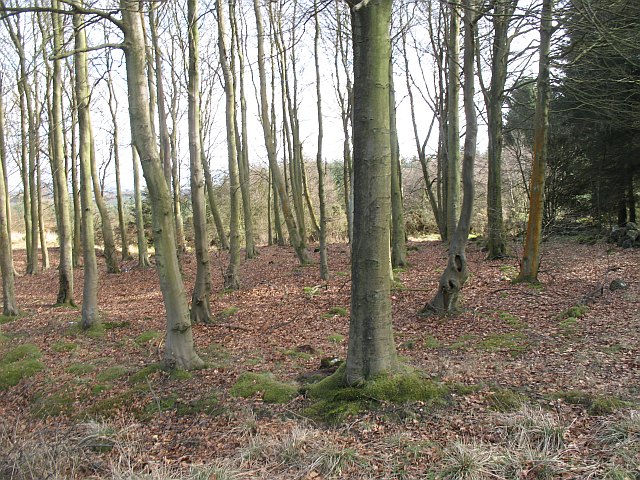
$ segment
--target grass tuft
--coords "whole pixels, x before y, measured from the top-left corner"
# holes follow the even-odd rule
[[[500,412],[510,412],[519,409],[525,403],[527,399],[525,396],[507,388],[498,388],[490,392],[487,398],[488,404],[490,409]]]

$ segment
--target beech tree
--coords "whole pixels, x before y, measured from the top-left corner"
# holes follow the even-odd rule
[[[346,383],[355,385],[399,368],[393,335],[390,294],[390,185],[391,165],[389,79],[391,44],[390,40],[391,0],[366,0],[352,6],[352,16],[354,91],[353,132],[354,202],[354,224],[352,254],[352,280],[351,315],[346,370]]]

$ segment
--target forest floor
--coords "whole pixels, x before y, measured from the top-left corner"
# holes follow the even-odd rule
[[[209,367],[200,371],[169,374],[157,368],[163,347],[164,313],[156,271],[136,269],[136,261],[122,263],[122,274],[107,274],[100,258],[99,301],[104,329],[83,334],[77,327],[80,309],[54,306],[58,276],[55,267],[34,276],[21,275],[16,278],[18,304],[25,314],[14,320],[2,317],[0,328],[0,372],[29,371],[15,386],[0,383],[0,478],[262,478],[266,479],[381,478],[640,478],[640,256],[638,250],[624,250],[604,244],[584,245],[569,237],[544,242],[540,285],[515,284],[517,257],[489,262],[477,243],[469,242],[468,257],[471,276],[463,291],[465,312],[452,318],[420,317],[417,313],[435,293],[439,276],[446,264],[446,249],[441,242],[410,242],[408,268],[396,272],[397,282],[392,292],[394,332],[399,356],[431,380],[441,398],[397,405],[371,399],[368,410],[327,421],[310,415],[312,400],[297,392],[285,397],[285,403],[269,403],[268,385],[253,395],[235,384],[244,372],[271,373],[276,380],[289,383],[319,369],[322,357],[346,358],[350,285],[349,246],[342,244],[329,245],[330,281],[320,281],[317,266],[298,267],[292,248],[263,246],[257,259],[242,262],[240,292],[221,292],[226,254],[212,253],[214,324],[193,326],[196,347]],[[195,259],[187,253],[182,260],[188,292],[195,274]],[[76,300],[82,302],[82,268],[75,271]],[[25,272],[25,252],[15,252],[16,271]],[[611,280],[623,279],[626,288],[610,291]],[[273,380],[266,375],[253,381]]]

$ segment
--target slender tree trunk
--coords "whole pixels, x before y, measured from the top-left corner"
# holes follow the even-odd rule
[[[210,166],[208,161],[205,157],[203,148],[201,148],[201,160],[203,168],[209,205],[218,237],[220,248],[224,250],[229,250],[229,242],[227,238],[221,216],[216,202],[212,176],[210,170]],[[204,144],[201,137],[201,145]]]
[[[146,268],[150,267],[143,215],[141,190],[140,186],[139,167],[140,160],[136,147],[132,143],[132,165],[134,185],[135,216],[137,236],[138,258],[138,268]]]
[[[535,114],[533,161],[530,185],[530,204],[523,256],[520,264],[519,281],[534,283],[538,281],[538,275],[540,263],[540,249],[544,200],[545,174],[547,158],[547,142],[549,119],[550,85],[549,76],[550,54],[550,44],[553,28],[552,24],[553,0],[543,0],[541,14],[540,37],[539,68],[537,84],[537,94]]]
[[[235,128],[238,153],[238,168],[240,187],[242,198],[243,214],[245,233],[245,255],[248,260],[256,257],[257,253],[255,246],[252,213],[251,207],[250,180],[250,172],[248,154],[247,109],[245,91],[244,71],[245,67],[244,56],[242,46],[240,42],[241,37],[238,32],[235,10],[235,2],[229,2],[230,20],[232,31],[232,37],[235,41],[238,60],[239,73],[238,77],[239,81],[239,97],[241,120],[240,125],[242,130],[238,133],[237,123],[237,119]]]
[[[73,267],[79,266],[82,255],[82,240],[81,225],[82,219],[80,193],[80,181],[78,177],[79,166],[78,165],[78,151],[76,130],[77,120],[77,105],[75,88],[71,88],[71,123],[70,127],[71,145],[71,179],[73,206],[74,217],[73,234]],[[73,68],[69,67],[72,84],[76,83]]]
[[[64,159],[64,140],[62,110],[62,60],[55,58],[53,62],[52,104],[51,141],[52,146],[51,167],[57,210],[57,219],[60,254],[58,271],[59,279],[59,286],[56,303],[61,304],[74,305],[73,249],[72,244],[72,227],[70,217],[70,211],[68,185]],[[53,50],[55,55],[61,52],[63,35],[62,22],[59,14],[52,13],[53,39]],[[53,0],[52,7],[57,9],[59,4],[58,0]]]
[[[389,68],[390,76],[389,80],[390,90],[389,100],[390,122],[391,170],[391,207],[392,211],[391,234],[391,255],[392,267],[403,267],[407,265],[406,235],[403,205],[401,178],[401,171],[395,107],[395,92],[393,78],[393,67],[391,63]]]
[[[352,12],[353,47],[354,51],[354,114],[353,118],[354,164],[354,236],[352,250],[352,281],[351,314],[346,371],[346,382],[351,386],[399,369],[393,334],[390,295],[390,263],[389,256],[390,234],[389,229],[390,213],[390,174],[391,150],[389,128],[389,71],[391,48],[389,33],[391,16],[391,0],[371,0],[364,6]]]
[[[25,234],[25,241],[27,261],[27,273],[29,273],[30,267],[34,262],[34,248],[32,239],[31,218],[31,199],[29,179],[28,160],[28,122],[25,95],[25,90],[26,78],[21,78],[18,82],[18,87],[20,99],[21,133],[21,177],[23,189],[23,215]]]
[[[38,156],[36,167],[37,204],[38,222],[38,232],[40,240],[41,252],[41,266],[43,271],[48,269],[50,265],[48,250],[46,243],[46,230],[44,222],[43,210],[42,191],[41,157]],[[39,134],[36,136],[38,146],[40,143]]]
[[[145,59],[144,30],[139,12],[140,4],[133,0],[121,0],[124,44],[129,92],[129,111],[133,142],[138,150],[151,201],[156,263],[167,316],[167,325],[164,358],[165,365],[169,368],[181,368],[186,369],[201,368],[204,364],[195,351],[187,301],[177,255],[175,240],[175,224],[172,212],[171,197],[165,178],[149,116],[149,90],[145,78]]]
[[[450,242],[447,266],[440,279],[438,292],[433,300],[423,308],[423,313],[448,314],[454,314],[460,311],[460,293],[469,276],[465,250],[470,228],[473,211],[474,189],[474,166],[476,153],[477,133],[477,116],[474,101],[475,26],[475,0],[464,0],[464,58],[463,63],[464,85],[464,103],[466,130],[464,148],[463,169],[462,176],[464,196],[460,213],[460,217],[455,230],[450,237]]]
[[[190,318],[193,323],[210,323],[212,318],[210,305],[211,277],[208,248],[205,193],[204,195],[205,183],[203,174],[200,115],[200,89],[199,52],[198,48],[199,40],[197,9],[197,0],[189,0],[187,4],[188,10],[188,36],[189,48],[188,71],[188,127],[191,177],[190,181],[193,212],[194,240],[195,246],[197,267],[196,278],[193,291]]]
[[[290,240],[296,252],[296,254],[301,264],[308,264],[311,260],[305,244],[300,237],[285,189],[284,183],[277,163],[274,137],[270,115],[270,110],[267,97],[264,46],[264,30],[262,16],[260,8],[259,0],[254,0],[254,10],[256,18],[258,49],[258,61],[260,84],[261,122],[266,145],[270,168],[272,173],[274,185],[278,193],[289,235]]]
[[[87,45],[83,17],[79,15],[74,15],[73,20],[75,32],[75,84],[78,120],[80,169],[80,196],[82,213],[83,265],[84,279],[82,313],[81,325],[83,329],[89,329],[99,322],[99,316],[97,294],[98,277],[97,262],[95,252],[92,200],[91,146],[92,140],[89,113],[89,107],[90,97],[88,79]]]
[[[318,0],[314,0],[314,18],[315,22],[314,51],[316,82],[317,108],[318,129],[316,162],[318,174],[318,190],[320,214],[319,237],[320,263],[320,277],[324,280],[328,280],[329,274],[326,239],[326,225],[327,221],[326,214],[325,185],[325,167],[322,154],[323,140],[323,127],[322,106],[321,83],[319,53],[320,29],[318,10]]]
[[[460,49],[459,45],[460,27],[460,6],[456,3],[450,3],[449,7],[450,11],[450,26],[447,53],[449,73],[448,97],[447,153],[447,237],[451,238],[456,227],[460,209],[460,163],[459,152],[460,148],[459,139],[459,94],[460,90],[459,75],[459,57]]]
[[[174,220],[175,224],[177,253],[180,255],[186,251],[186,246],[184,230],[184,223],[182,215],[180,179],[180,162],[178,156],[177,133],[178,116],[177,91],[174,91],[172,101],[171,113],[172,119],[173,129],[170,136],[171,156],[171,178]]]
[[[5,137],[4,116],[5,118],[3,99],[0,95],[0,271],[2,275],[3,299],[3,315],[8,316],[13,316],[18,315],[19,311],[17,305],[15,293],[14,272],[12,257],[12,246],[8,224],[8,213],[11,205],[6,200],[8,196],[5,168],[6,164],[6,152]],[[0,76],[0,90],[2,86],[2,79]]]
[[[274,227],[276,235],[276,242],[278,246],[285,246],[285,240],[282,228],[279,203],[278,194],[275,184],[273,180],[273,174],[270,168],[269,170],[270,180],[270,189],[271,187],[273,202],[272,200],[273,205]]]
[[[502,180],[501,176],[503,143],[503,131],[502,110],[505,95],[504,91],[507,73],[507,64],[510,48],[510,42],[508,34],[509,25],[518,0],[499,0],[495,5],[492,20],[494,32],[491,69],[492,69],[490,88],[485,95],[487,110],[488,132],[488,149],[487,154],[488,162],[487,207],[488,259],[495,259],[504,257],[507,253],[504,231],[502,205]]]
[[[8,251],[8,262],[10,263],[12,275],[15,276],[16,274],[15,266],[13,261],[12,238],[11,202],[9,190],[7,167],[7,160],[5,139],[4,132],[4,108],[1,97],[0,99],[0,160],[2,171],[2,176],[0,179],[4,184],[6,221],[7,240],[9,248]],[[2,89],[3,78],[0,73],[0,92]]]
[[[87,118],[91,147],[91,164],[90,164],[93,186],[95,202],[99,212],[101,220],[105,259],[108,273],[118,273],[119,269],[112,225],[108,212],[108,208],[101,192],[97,167],[97,163],[95,153],[95,146],[92,127],[89,112],[87,109]]]
[[[113,125],[112,135],[113,155],[115,170],[116,193],[118,216],[121,244],[121,257],[123,261],[130,260],[131,258],[127,236],[127,226],[125,220],[124,208],[121,187],[121,180],[119,146],[119,131],[117,119],[118,101],[114,90],[111,72],[112,61],[109,54],[107,54],[107,79],[109,94],[109,108]]]
[[[229,264],[224,276],[224,289],[239,289],[240,284],[238,270],[240,259],[239,205],[240,199],[240,192],[236,138],[235,103],[235,93],[232,73],[230,67],[225,38],[224,12],[221,0],[216,0],[216,5],[218,28],[218,47],[223,74],[226,103],[226,117],[227,147],[229,170],[230,200],[230,255]]]

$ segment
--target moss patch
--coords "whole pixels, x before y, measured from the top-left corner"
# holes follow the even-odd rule
[[[549,396],[555,399],[562,399],[568,404],[584,406],[589,414],[598,416],[611,414],[622,408],[633,406],[633,403],[625,401],[617,397],[609,395],[593,395],[589,393],[577,390],[571,390],[558,392]]]
[[[162,365],[159,363],[155,363],[144,367],[132,375],[128,380],[133,384],[140,383],[146,381],[148,377],[162,370]]]
[[[378,406],[384,402],[399,404],[414,402],[421,402],[432,408],[444,406],[450,401],[449,388],[445,385],[426,378],[414,371],[385,376],[369,381],[358,387],[348,386],[345,381],[345,368],[343,364],[334,374],[308,388],[308,396],[317,401],[305,410],[306,415],[332,423],[339,422],[347,417]]]
[[[474,343],[478,336],[471,334],[466,334],[459,337],[452,343],[449,346],[450,349],[455,350],[464,348],[468,348]]]
[[[58,341],[60,342],[55,342],[52,346],[53,351],[59,353],[64,353],[69,352],[74,350],[79,346],[75,343],[71,342]]]
[[[142,388],[135,387],[111,397],[97,401],[83,412],[85,416],[102,418],[100,417],[110,417],[116,415],[118,412],[130,409],[135,405],[138,397],[146,391]]]
[[[97,373],[96,377],[96,381],[103,383],[112,381],[122,377],[127,373],[127,369],[122,366],[113,366],[105,369]]]
[[[177,414],[181,416],[203,414],[213,416],[221,414],[224,410],[220,405],[217,392],[211,391],[201,397],[188,403],[178,403],[176,407]]]
[[[169,373],[169,378],[173,380],[181,381],[191,379],[193,376],[189,371],[180,369],[172,369]]]
[[[132,323],[129,321],[121,321],[119,322],[104,322],[103,325],[104,329],[107,330],[125,328],[129,327]]]
[[[326,339],[332,343],[337,344],[341,343],[345,340],[345,336],[341,334],[337,333],[335,333],[328,336]]]
[[[202,353],[202,357],[211,368],[219,368],[227,366],[231,363],[231,355],[222,345],[215,343],[210,343]]]
[[[0,315],[0,325],[1,325],[12,322],[19,318],[19,315],[9,315],[11,316],[4,315]]]
[[[293,399],[298,393],[298,388],[296,384],[290,383],[280,382],[270,373],[261,373],[246,372],[241,374],[236,382],[230,390],[230,394],[235,397],[240,397],[247,398],[259,393],[262,395],[262,399],[268,403],[286,403]]]
[[[516,410],[522,406],[526,402],[527,398],[523,395],[507,388],[497,388],[492,390],[487,397],[487,402],[490,409],[500,412],[508,412]]]
[[[337,316],[343,317],[347,316],[348,313],[346,308],[342,307],[332,307],[327,313],[323,315],[325,318],[329,318]]]
[[[68,366],[65,370],[68,373],[74,375],[85,375],[93,372],[96,370],[96,366],[92,364],[84,363],[75,363]]]
[[[219,312],[215,317],[219,320],[224,320],[236,314],[239,310],[239,308],[235,306],[232,306],[225,308]]]
[[[499,312],[498,317],[504,322],[511,327],[517,329],[521,329],[527,326],[525,322],[524,322],[518,317],[514,315],[507,312]]]
[[[50,395],[37,397],[33,403],[31,409],[32,414],[40,418],[52,417],[56,416],[65,415],[70,416],[74,411],[74,406],[73,406],[75,398],[73,394],[65,390],[61,390]]]
[[[24,344],[18,346],[7,352],[0,358],[0,391],[16,385],[24,378],[31,377],[44,368],[43,364],[38,360],[42,355],[37,346],[32,344]]]
[[[586,305],[580,305],[580,304],[571,307],[559,313],[556,317],[557,320],[560,321],[570,318],[578,319],[583,317],[587,313],[589,309]]]
[[[160,337],[161,333],[157,331],[146,331],[148,332],[144,332],[137,336],[134,340],[135,343],[141,346],[146,344],[150,342],[150,341]]]
[[[438,339],[431,335],[428,335],[424,340],[423,344],[424,348],[429,349],[436,349],[441,347],[441,343]]]
[[[496,352],[503,351],[512,354],[520,353],[528,349],[529,345],[526,341],[526,337],[523,333],[515,332],[516,333],[490,334],[477,343],[477,347],[488,352]]]

